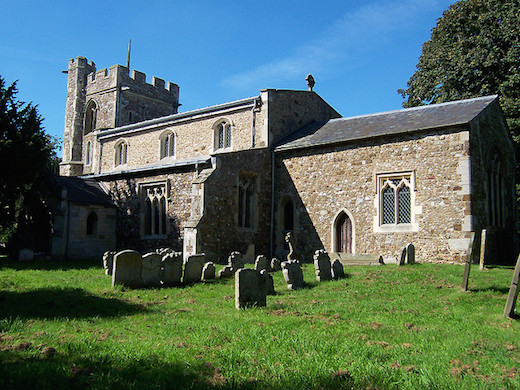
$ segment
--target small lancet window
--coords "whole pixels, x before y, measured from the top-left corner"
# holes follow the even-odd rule
[[[97,234],[98,217],[97,216],[95,212],[91,212],[88,216],[87,218],[87,222],[86,231],[87,236],[92,236]]]
[[[215,137],[215,143],[214,148],[215,150],[227,148],[231,148],[232,134],[232,128],[231,124],[227,121],[221,121],[216,125],[214,129]]]
[[[87,107],[85,113],[84,134],[87,134],[91,132],[96,129],[97,106],[95,102],[96,101],[91,100],[87,105]]]
[[[175,153],[175,135],[170,130],[169,132],[163,133],[160,139],[160,158],[162,159],[168,157],[174,157]]]
[[[127,163],[128,151],[128,145],[126,141],[122,140],[116,144],[115,151],[115,165],[117,166],[122,165]]]

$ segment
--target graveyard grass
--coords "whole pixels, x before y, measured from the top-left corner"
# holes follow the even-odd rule
[[[503,312],[512,275],[511,268],[496,268],[480,271],[476,265],[471,271],[468,293],[460,290],[464,267],[453,265],[418,264],[404,266],[346,267],[347,279],[316,283],[313,264],[304,265],[306,288],[288,292],[281,271],[273,274],[277,295],[268,297],[266,307],[235,310],[233,278],[185,287],[157,289],[112,289],[100,265],[89,263],[16,263],[0,258],[0,389],[37,388],[109,388],[132,389],[172,388],[297,389],[520,389],[520,321],[503,318]]]

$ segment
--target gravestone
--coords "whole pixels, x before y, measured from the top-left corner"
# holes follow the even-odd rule
[[[284,278],[288,285],[288,289],[291,290],[302,288],[304,284],[303,276],[303,272],[300,264],[298,260],[289,260],[281,264],[282,271]]]
[[[281,271],[281,261],[279,259],[275,258],[274,257],[271,261],[271,270],[272,272]]]
[[[141,287],[142,258],[139,252],[132,250],[124,250],[114,255],[112,279],[112,287],[119,285],[130,287]]]
[[[209,262],[205,263],[203,268],[202,271],[202,276],[201,281],[206,281],[215,279],[215,273],[216,269],[214,263],[212,262]]]
[[[235,305],[236,309],[240,309],[253,306],[266,306],[266,292],[265,285],[266,285],[264,276],[257,271],[252,269],[243,269],[238,270],[235,274]]]
[[[465,266],[463,280],[461,288],[463,292],[468,290],[468,288],[469,277],[471,265],[473,258],[473,246],[475,234],[475,232],[471,232],[469,245],[468,246],[467,256]]]
[[[345,276],[343,264],[341,263],[339,259],[335,259],[332,263],[331,270],[332,268],[332,276],[334,280],[338,280],[344,278]]]
[[[161,277],[162,255],[155,253],[149,253],[142,256],[142,271],[141,275],[142,281],[142,285],[146,287],[159,287],[161,284]]]
[[[401,255],[398,265],[400,266],[404,265],[406,262],[407,252],[407,248],[406,246],[402,248]]]
[[[480,248],[479,259],[479,270],[483,270],[485,266],[486,256],[486,249],[487,231],[486,229],[482,229],[481,236]]]
[[[241,253],[237,251],[233,251],[230,255],[228,259],[228,265],[232,267],[233,272],[235,272],[239,269],[243,268],[244,266],[244,261],[243,257]]]
[[[18,261],[22,262],[25,261],[32,261],[34,258],[34,251],[31,249],[27,248],[23,248],[19,250]]]
[[[414,264],[415,262],[415,249],[414,245],[410,243],[411,244],[408,244],[406,248],[406,252],[407,260],[406,259],[407,264]]]
[[[184,264],[184,268],[183,283],[186,284],[200,282],[202,277],[202,270],[204,266],[205,262],[205,254],[195,254],[189,256]]]
[[[259,271],[259,272],[263,270],[268,270],[269,266],[269,265],[268,261],[266,257],[262,255],[258,255],[255,262],[255,270]]]
[[[183,260],[181,252],[171,252],[166,254],[162,258],[162,279],[163,285],[167,286],[171,286],[180,285],[181,283],[183,268]]]
[[[233,270],[231,266],[228,265],[224,267],[218,272],[218,278],[227,278],[233,276]]]
[[[266,270],[263,270],[259,273],[264,277],[266,293],[268,295],[275,295],[274,282],[272,275]]]
[[[294,236],[292,232],[288,232],[285,237],[285,241],[288,243],[289,248],[289,252],[286,257],[287,261],[293,260],[297,260],[299,259],[299,255],[296,251],[295,244],[295,240]]]
[[[114,256],[116,252],[114,251],[106,251],[103,255],[103,266],[105,271],[105,275],[112,275],[113,269],[113,262]]]
[[[322,249],[315,251],[314,258],[314,265],[316,276],[316,280],[319,282],[332,280],[332,274],[330,258],[327,252]]]
[[[515,309],[518,293],[518,287],[520,275],[520,254],[517,260],[516,266],[514,271],[511,285],[505,307],[504,316],[511,318],[515,318]]]

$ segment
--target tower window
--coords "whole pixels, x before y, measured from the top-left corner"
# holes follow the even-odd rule
[[[84,132],[84,134],[87,134],[91,132],[96,129],[97,111],[97,106],[95,101],[91,100],[87,105],[85,113]]]
[[[90,141],[88,141],[86,147],[86,152],[85,161],[86,165],[90,165],[92,161],[92,142]]]

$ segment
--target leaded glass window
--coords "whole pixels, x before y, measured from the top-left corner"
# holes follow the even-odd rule
[[[411,174],[406,175],[385,177],[380,177],[380,218],[382,225],[405,224],[410,224],[412,221],[412,214],[411,179]]]
[[[232,128],[231,124],[227,121],[223,121],[214,126],[215,132],[215,150],[227,148],[231,148],[232,134]]]

